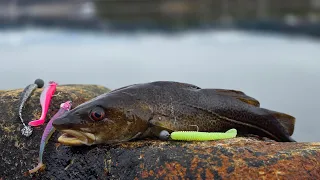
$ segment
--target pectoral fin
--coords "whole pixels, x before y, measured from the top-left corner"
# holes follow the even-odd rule
[[[149,121],[150,127],[158,128],[158,129],[171,131],[171,132],[175,130],[176,129],[177,129],[174,125],[170,120],[168,117],[162,116],[155,116],[154,118]]]
[[[215,89],[216,92],[221,95],[230,96],[235,98],[241,101],[254,106],[259,107],[260,107],[260,105],[259,101],[249,96],[248,96],[244,93],[240,91],[235,90],[219,89]]]
[[[162,130],[165,130],[171,133],[175,131],[179,130],[178,124],[174,123],[174,121],[170,119],[171,118],[165,116],[161,116],[157,115],[158,116],[154,116],[149,122],[150,130],[153,135],[159,138],[160,138],[160,134]]]

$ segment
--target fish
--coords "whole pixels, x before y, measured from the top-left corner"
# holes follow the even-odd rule
[[[161,131],[165,130],[171,133],[177,131],[195,131],[195,125],[198,131],[203,132],[224,132],[230,129],[237,129],[238,136],[255,135],[262,137],[266,137],[281,142],[296,142],[291,136],[294,130],[295,120],[293,116],[260,107],[259,101],[247,95],[241,91],[224,89],[219,89],[201,88],[192,84],[172,81],[156,81],[144,83],[136,84],[123,87],[98,96],[78,106],[53,122],[53,126],[62,133],[57,140],[62,144],[70,146],[80,146],[85,145],[90,146],[96,144],[112,144],[148,138],[158,138]]]
[[[43,157],[44,149],[48,141],[52,135],[55,131],[55,129],[52,125],[52,124],[57,118],[61,116],[65,113],[69,111],[71,109],[72,103],[71,101],[66,101],[60,105],[60,108],[56,114],[51,118],[46,127],[41,138],[40,145],[39,156],[39,160],[38,165],[34,168],[28,171],[27,174],[31,174],[36,172],[43,168],[45,166],[43,163]]]
[[[24,105],[34,91],[38,88],[42,88],[44,84],[44,81],[41,79],[36,79],[33,84],[26,86],[21,94],[20,102],[18,112],[18,114],[22,124],[23,124],[23,128],[21,130],[21,134],[27,137],[31,136],[33,129],[29,126],[27,126],[24,122],[24,121],[22,117],[22,112]]]
[[[43,124],[44,124],[51,100],[56,90],[57,83],[53,81],[49,81],[48,85],[49,86],[45,87],[40,96],[40,102],[42,109],[42,113],[40,119],[36,120],[33,120],[28,123],[29,126],[39,126]]]

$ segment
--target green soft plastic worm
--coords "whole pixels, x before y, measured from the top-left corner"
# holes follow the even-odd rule
[[[180,131],[172,132],[170,136],[170,137],[172,140],[189,141],[207,141],[223,139],[227,139],[236,137],[237,133],[237,130],[235,129],[230,129],[224,133],[222,132],[207,132],[189,131]]]

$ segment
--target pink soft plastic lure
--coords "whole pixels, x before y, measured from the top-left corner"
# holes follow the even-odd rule
[[[48,123],[44,131],[41,139],[39,155],[39,160],[38,165],[34,168],[28,171],[29,174],[37,172],[39,170],[44,167],[44,165],[42,161],[43,154],[45,146],[52,135],[54,133],[55,129],[52,125],[53,121],[58,118],[71,109],[72,103],[71,101],[67,101],[67,102],[61,104],[60,107],[59,111],[54,115]]]
[[[50,81],[47,87],[45,87],[41,94],[40,99],[40,103],[42,107],[42,113],[40,119],[36,120],[33,120],[28,123],[28,125],[33,126],[37,126],[42,125],[45,121],[46,117],[49,107],[52,97],[54,94],[56,90],[57,83],[53,81]]]

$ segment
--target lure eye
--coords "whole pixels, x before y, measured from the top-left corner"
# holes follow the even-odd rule
[[[95,121],[98,121],[104,119],[105,115],[105,113],[103,109],[101,108],[96,108],[92,110],[90,114],[91,119]]]

